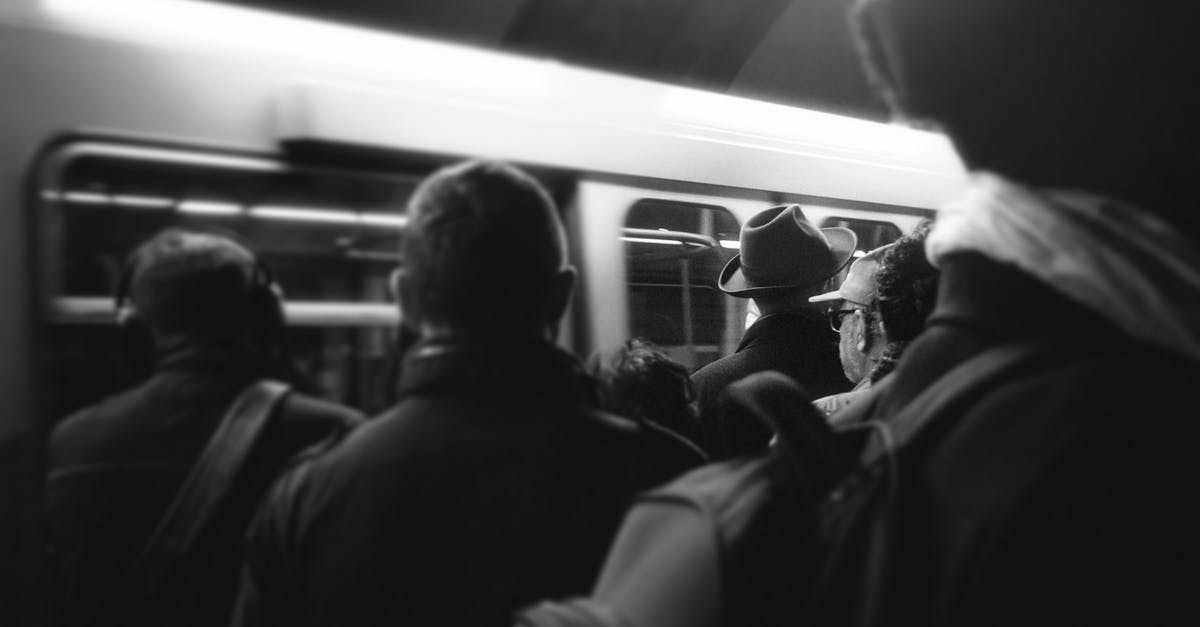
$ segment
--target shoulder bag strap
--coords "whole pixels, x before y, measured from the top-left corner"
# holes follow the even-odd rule
[[[237,397],[210,439],[134,564],[132,570],[133,580],[147,596],[152,595],[172,565],[190,550],[206,525],[213,517],[228,494],[275,408],[291,388],[286,384],[266,379],[253,383]]]

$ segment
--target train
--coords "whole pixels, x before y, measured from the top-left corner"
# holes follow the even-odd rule
[[[244,7],[187,0],[6,0],[0,6],[0,151],[0,285],[6,324],[0,326],[0,387],[7,402],[0,416],[0,502],[0,565],[6,581],[24,582],[40,561],[40,490],[46,433],[66,413],[115,390],[136,374],[121,365],[111,297],[125,256],[135,243],[168,225],[234,231],[258,249],[285,289],[289,337],[299,363],[322,395],[373,413],[390,403],[392,345],[400,313],[388,296],[387,276],[398,262],[405,199],[424,174],[468,156],[501,159],[524,167],[545,183],[562,211],[581,284],[559,337],[564,346],[582,356],[617,346],[631,336],[647,337],[692,368],[734,351],[746,321],[746,301],[726,297],[714,287],[719,268],[737,252],[739,225],[773,204],[799,203],[814,224],[853,228],[863,251],[890,241],[931,216],[966,183],[966,172],[948,139],[937,133],[650,81],[560,63]],[[6,587],[18,600],[23,584]]]

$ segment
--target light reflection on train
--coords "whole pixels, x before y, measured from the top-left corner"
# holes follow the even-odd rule
[[[713,286],[718,270],[735,253],[741,221],[772,204],[799,202],[814,223],[852,227],[866,250],[910,229],[963,183],[963,169],[948,142],[939,135],[417,39],[225,6],[174,0],[7,0],[0,9],[0,74],[24,87],[7,94],[0,143],[13,158],[0,162],[0,283],[5,288],[4,319],[25,322],[0,327],[0,386],[12,411],[0,417],[0,444],[34,448],[54,420],[128,381],[112,328],[112,293],[123,257],[135,242],[170,224],[232,230],[260,249],[287,292],[292,345],[318,392],[372,413],[388,404],[397,311],[387,296],[387,276],[397,262],[404,201],[418,179],[437,165],[469,155],[507,159],[530,169],[550,187],[568,223],[573,259],[581,273],[581,288],[561,335],[563,343],[583,355],[640,334],[662,345],[687,365],[696,367],[735,349],[746,319],[745,301],[723,297]],[[8,456],[2,472],[36,478],[37,454]],[[28,533],[18,519],[5,535]]]

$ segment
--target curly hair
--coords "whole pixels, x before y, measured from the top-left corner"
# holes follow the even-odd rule
[[[938,270],[931,265],[925,255],[925,240],[933,224],[926,219],[911,233],[902,237],[881,256],[879,269],[876,276],[878,308],[881,320],[890,342],[909,342],[924,329],[925,323],[935,304],[939,277]]]
[[[601,408],[640,421],[652,422],[694,441],[699,426],[691,404],[696,395],[687,368],[675,361],[650,341],[640,338],[634,338],[627,341],[621,348],[606,356],[598,355],[591,360],[590,370],[600,386],[599,397]]]

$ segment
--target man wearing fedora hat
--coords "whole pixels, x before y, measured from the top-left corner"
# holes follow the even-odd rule
[[[762,315],[747,330],[736,352],[701,368],[693,374],[706,448],[715,460],[762,451],[772,435],[764,425],[751,422],[730,423],[720,412],[720,395],[729,384],[751,374],[776,369],[797,381],[815,398],[845,391],[849,386],[841,371],[836,339],[823,314],[823,305],[810,304],[807,298],[825,291],[827,284],[850,260],[857,244],[855,233],[843,227],[818,229],[809,222],[798,204],[775,206],[756,215],[743,225],[740,236],[740,253],[730,260],[719,275],[718,288],[733,297],[752,299]]]

